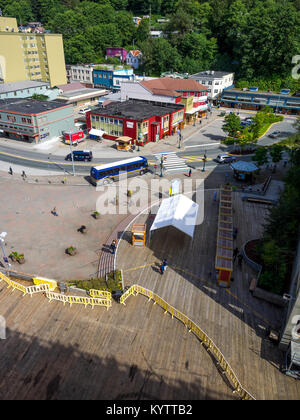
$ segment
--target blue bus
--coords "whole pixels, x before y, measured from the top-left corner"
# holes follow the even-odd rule
[[[140,156],[140,157],[133,158],[116,162],[109,163],[100,166],[92,167],[90,173],[91,182],[93,185],[106,184],[118,180],[121,175],[132,176],[139,174],[141,175],[148,171],[148,160],[144,157]]]

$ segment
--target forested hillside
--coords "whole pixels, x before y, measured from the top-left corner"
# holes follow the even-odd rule
[[[193,73],[211,68],[218,70],[234,70],[238,79],[254,80],[258,78],[262,82],[271,80],[277,85],[291,86],[296,83],[291,77],[293,56],[300,54],[300,0],[165,0],[96,0],[92,1],[68,0],[0,0],[0,6],[4,15],[16,17],[20,24],[31,20],[43,22],[44,26],[54,32],[63,34],[66,63],[103,62],[106,46],[122,46],[126,48],[138,48],[142,50],[146,61],[143,70],[150,75],[159,75],[164,71],[173,71]],[[150,14],[151,5],[151,27],[163,29],[167,37],[156,39],[149,38],[150,21],[146,19],[136,28],[131,17]],[[159,17],[169,18],[169,22],[162,26],[156,22]]]

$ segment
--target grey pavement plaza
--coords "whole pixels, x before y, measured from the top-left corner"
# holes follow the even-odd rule
[[[16,262],[12,263],[12,270],[59,280],[69,280],[88,279],[96,276],[100,253],[107,240],[121,222],[128,217],[128,214],[102,214],[98,220],[93,217],[93,213],[96,209],[97,199],[109,189],[110,203],[115,203],[116,192],[113,186],[106,187],[103,192],[96,191],[82,176],[70,177],[67,184],[62,184],[63,177],[59,176],[39,177],[40,182],[34,182],[34,178],[23,181],[20,175],[10,175],[6,173],[0,172],[0,194],[2,198],[2,205],[0,209],[0,232],[7,232],[4,249],[7,256],[13,251],[24,254],[26,262],[21,265]],[[145,174],[142,178],[146,183],[146,189],[150,189],[150,181],[155,178],[160,179],[152,174]],[[68,246],[75,246],[78,251],[77,255],[71,257],[64,252]],[[128,201],[124,188],[120,194],[119,204],[125,205]],[[193,178],[204,178],[210,172],[193,171]],[[168,182],[162,189],[164,198],[168,196],[169,190]],[[77,231],[83,225],[87,227],[87,233],[83,234]],[[176,174],[176,178],[187,179],[186,174]],[[0,249],[0,261],[3,266],[3,256]],[[56,207],[57,217],[50,212]],[[170,176],[162,178],[165,180],[175,178]],[[46,177],[45,183],[40,181]],[[129,206],[134,204],[134,200]]]

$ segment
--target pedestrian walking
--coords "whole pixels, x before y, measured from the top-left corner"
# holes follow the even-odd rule
[[[11,167],[9,167],[9,174],[12,175],[13,175],[13,171]]]
[[[237,238],[238,230],[237,228],[234,228],[233,233],[233,239],[236,239]]]
[[[239,249],[236,247],[233,252],[233,261],[234,263],[239,253]]]
[[[115,254],[116,246],[116,242],[117,241],[113,240],[111,246],[112,254],[114,255]]]
[[[190,168],[188,176],[191,177],[192,174],[192,170]]]
[[[163,275],[165,270],[165,265],[164,267],[163,262],[160,266],[160,271],[161,275]]]
[[[22,177],[25,181],[25,178],[27,178],[25,171],[23,169],[22,173]]]
[[[243,260],[243,256],[244,255],[240,254],[238,256],[238,264],[240,268],[242,265]]]
[[[55,206],[51,212],[54,216],[58,216],[56,209],[56,208]]]
[[[168,263],[167,265],[167,261],[165,258],[162,263],[163,268],[164,266],[164,271],[166,271],[167,267]]]

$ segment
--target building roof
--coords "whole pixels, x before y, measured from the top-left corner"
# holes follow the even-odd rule
[[[4,111],[14,113],[19,113],[25,115],[30,115],[42,113],[60,108],[67,106],[72,106],[60,103],[62,102],[56,101],[42,101],[29,99],[13,98],[9,99],[0,99],[0,111]]]
[[[12,92],[19,90],[21,90],[39,87],[46,86],[50,86],[49,83],[45,82],[34,81],[28,80],[23,81],[13,82],[0,84],[0,94]]]
[[[129,52],[132,56],[137,57],[142,54],[140,50],[131,50],[127,53],[129,54]]]
[[[72,82],[74,83],[70,83],[62,85],[57,85],[58,88],[64,92],[74,91],[77,90],[85,88],[85,85],[79,82]]]
[[[153,92],[153,89],[158,89],[172,91],[180,92],[185,91],[197,92],[206,91],[207,88],[195,81],[190,79],[176,79],[168,77],[162,77],[164,78],[153,79],[155,80],[143,81],[140,83],[144,86]]]
[[[104,108],[97,108],[91,112],[94,114],[111,116],[139,121],[143,121],[148,119],[154,116],[161,116],[178,111],[181,109],[184,109],[184,105],[178,104],[156,105],[152,103],[144,101],[131,99],[127,101],[109,104]]]
[[[190,77],[191,79],[202,78],[210,78],[208,79],[215,78],[221,78],[228,75],[232,74],[233,72],[212,71],[211,71],[204,71],[191,75]]]
[[[242,161],[238,161],[233,163],[232,162],[231,167],[235,170],[236,170],[240,172],[244,172],[249,173],[257,171],[259,169],[255,164],[251,162]]]

